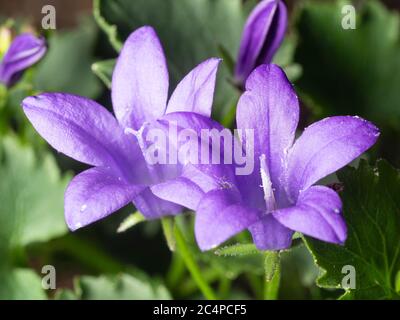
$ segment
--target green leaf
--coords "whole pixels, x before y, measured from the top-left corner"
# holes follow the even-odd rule
[[[52,34],[49,39],[49,49],[46,55],[38,66],[34,75],[34,84],[36,89],[42,91],[54,91],[71,93],[93,98],[99,94],[101,88],[99,82],[96,77],[91,71],[93,49],[97,35],[96,26],[91,20],[84,20],[78,29],[69,31],[63,31]]]
[[[112,74],[116,61],[115,59],[108,59],[110,60],[99,61],[95,63],[92,64],[91,68],[94,73],[100,78],[107,87],[109,89],[111,89],[111,84]]]
[[[307,2],[301,14],[298,22],[299,44],[295,60],[303,66],[303,75],[297,84],[300,89],[314,100],[316,104],[324,107],[324,114],[356,114],[382,125],[390,124],[398,130],[400,121],[400,92],[398,84],[400,83],[400,44],[399,29],[400,21],[398,13],[390,12],[380,1],[363,1],[357,11],[356,29],[343,30],[342,25],[342,7],[350,1],[333,1]]]
[[[220,57],[219,47],[222,46],[230,56],[236,56],[243,26],[247,11],[243,7],[241,0],[202,0],[198,1],[188,0],[119,0],[109,1],[99,0],[95,1],[94,10],[96,20],[101,28],[106,32],[115,48],[119,50],[121,44],[131,32],[144,25],[150,25],[155,28],[161,40],[166,53],[171,77],[170,89],[173,89],[178,82],[193,68],[202,61],[211,57]],[[236,89],[226,80],[230,75],[227,65],[223,64],[220,69],[218,76],[219,80],[216,91],[215,104],[215,113],[218,117],[222,116],[235,100],[237,95]]]
[[[63,214],[63,200],[64,190],[69,180],[68,176],[62,177],[53,157],[49,154],[44,154],[39,160],[31,148],[22,146],[14,137],[4,137],[0,144],[0,246],[1,264],[11,262],[11,256],[17,250],[33,242],[45,241],[64,234],[67,230]]]
[[[141,222],[145,221],[145,217],[139,212],[134,212],[136,213],[131,214],[125,219],[123,221],[119,226],[117,230],[118,233],[124,232],[129,229]]]
[[[319,286],[327,288],[341,288],[343,278],[349,273],[342,268],[348,265],[355,267],[356,275],[355,289],[347,288],[343,298],[350,299],[383,299],[398,298],[395,288],[395,277],[400,267],[400,197],[400,173],[384,161],[379,161],[376,168],[369,167],[365,161],[361,161],[358,169],[348,167],[338,172],[338,178],[343,184],[344,190],[340,195],[343,202],[343,212],[348,228],[348,237],[344,246],[340,246],[326,243],[306,237],[306,242],[315,259],[316,264],[325,271],[316,282]]]
[[[241,244],[240,243],[229,246],[222,247],[217,249],[214,253],[219,256],[238,256],[245,255],[258,254],[260,253],[254,244]]]
[[[34,271],[27,269],[14,269],[0,272],[0,300],[39,300],[46,299],[46,294],[42,288],[41,279]]]
[[[57,294],[57,298],[71,300],[71,299],[94,300],[158,300],[171,299],[171,296],[165,287],[157,281],[150,281],[150,279],[143,280],[128,274],[118,274],[120,275],[101,276],[97,277],[89,276],[83,276],[76,280],[74,292],[67,290],[63,290]]]
[[[270,282],[279,268],[280,263],[280,259],[279,252],[275,251],[266,251],[265,254],[264,266],[265,274],[265,281]]]

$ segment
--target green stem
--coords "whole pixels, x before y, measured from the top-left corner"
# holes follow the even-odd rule
[[[264,289],[263,282],[260,276],[258,276],[252,273],[247,273],[246,276],[247,277],[250,288],[253,292],[257,300],[262,300],[264,297]]]
[[[228,294],[231,287],[231,280],[225,276],[223,274],[220,280],[218,290],[218,294],[221,299],[225,299]]]
[[[173,252],[172,256],[172,260],[166,278],[166,282],[170,288],[175,288],[182,278],[185,272],[186,271],[184,262],[182,258],[179,254]]]
[[[190,295],[192,295],[198,290],[198,286],[196,282],[191,277],[186,280],[187,281],[182,281],[180,284],[178,293],[180,297],[186,297]],[[204,279],[207,283],[213,283],[220,279],[220,272],[215,270],[215,269],[210,268],[212,269],[205,269],[202,273],[202,275]],[[218,299],[222,297],[218,294],[217,293]]]
[[[280,263],[278,263],[278,264],[275,271],[273,276],[270,281],[265,281],[264,288],[264,299],[267,300],[277,300],[279,291],[280,283],[281,272],[280,267]]]
[[[193,279],[207,300],[215,300],[216,296],[212,289],[204,279],[200,269],[195,260],[186,242],[182,233],[177,224],[175,224],[174,230],[178,252],[181,256],[186,265],[186,266],[190,273]]]

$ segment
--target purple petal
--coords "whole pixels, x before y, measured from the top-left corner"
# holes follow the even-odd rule
[[[22,105],[26,115],[39,134],[55,149],[77,160],[90,165],[119,168],[124,178],[145,180],[146,171],[143,166],[145,163],[133,137],[126,136],[116,120],[104,107],[89,99],[69,94],[53,93],[46,93],[38,96],[28,97],[23,100]],[[136,168],[136,173],[132,168]]]
[[[132,201],[135,195],[141,191],[143,187],[127,183],[119,179],[112,170],[101,167],[97,167],[88,170],[76,176],[70,183],[67,188],[65,195],[65,217],[68,227],[73,231],[81,227],[88,225],[105,217],[123,207]]]
[[[138,29],[129,36],[124,45],[118,59],[113,73],[112,82],[112,98],[115,114],[120,123],[124,126],[138,130],[144,122],[149,122],[154,120],[163,115],[166,107],[168,91],[168,72],[165,58],[163,50],[159,40],[153,28],[146,26]]]
[[[161,198],[165,199],[192,209],[195,209],[203,194],[214,189],[231,188],[235,187],[235,181],[234,168],[232,164],[224,164],[223,154],[221,154],[221,164],[213,164],[210,158],[206,158],[206,163],[194,163],[188,162],[183,164],[180,172],[176,180],[172,180],[152,187],[152,191]],[[201,134],[203,129],[214,130],[218,134],[223,128],[220,124],[204,116],[195,113],[187,112],[175,112],[164,116],[158,121],[159,127],[169,134],[168,137],[177,136],[185,130],[190,129],[194,134],[196,147],[190,150],[197,150],[196,158],[200,160],[203,149],[201,143],[203,142],[206,149],[219,142],[222,147],[224,142],[220,138],[210,141],[202,138]],[[181,145],[174,142],[172,148],[178,149]],[[228,139],[233,139],[233,135],[228,131]],[[170,128],[174,128],[176,134],[171,134]],[[208,151],[211,158],[212,152],[213,151]],[[178,189],[181,185],[181,190]]]
[[[148,219],[156,219],[165,216],[169,215],[173,215],[182,212],[182,207],[178,205],[168,201],[162,199],[153,194],[149,187],[144,189],[141,193],[134,198],[133,202],[137,209]]]
[[[279,47],[283,39],[286,30],[287,20],[287,11],[285,6],[281,1],[271,0],[264,0],[257,5],[251,13],[245,25],[240,46],[238,58],[236,66],[235,75],[236,79],[240,82],[244,82],[248,76],[259,64],[266,63],[270,63],[275,53]]]
[[[0,82],[3,82],[7,86],[13,85],[19,78],[22,74],[23,71],[37,62],[43,57],[46,52],[46,44],[44,38],[39,38],[27,33],[18,36],[14,39],[0,64]]]
[[[221,130],[225,128],[222,125],[206,116],[193,112],[176,112],[172,113],[169,113],[159,118],[159,122],[163,123],[166,127],[170,123],[178,125],[178,130],[189,129],[193,129],[200,137],[202,129],[214,129]]]
[[[268,167],[273,185],[276,190],[276,195],[278,202],[282,192],[279,189],[283,184],[285,168],[285,163],[288,149],[292,146],[299,117],[299,106],[298,99],[294,91],[293,87],[288,80],[282,69],[272,64],[259,66],[249,77],[246,82],[246,91],[241,97],[238,104],[236,120],[238,129],[254,129],[254,156],[257,161],[262,154],[265,154],[267,159],[269,159]],[[253,178],[253,185],[257,186],[261,184],[261,179],[258,165],[254,171]],[[253,193],[253,189],[248,191]]]
[[[241,205],[238,195],[234,192],[223,190],[215,190],[206,194],[200,203],[196,213],[195,222],[195,234],[197,242],[201,250],[205,251],[214,248],[238,233],[244,230],[259,219],[259,211],[254,209],[248,208]]]
[[[339,116],[324,119],[309,126],[297,140],[294,145],[289,154],[288,167],[289,194],[295,203],[299,191],[304,190],[326,176],[336,171],[358,157],[375,143],[379,135],[379,130],[371,123],[358,117],[344,116]]]
[[[156,185],[151,188],[152,192],[157,196],[163,199],[186,207],[192,210],[196,210],[205,193],[213,190],[224,189],[234,189],[237,191],[231,169],[232,168],[225,165],[196,165],[188,164],[183,167],[181,176],[175,179]]]
[[[281,250],[289,248],[291,246],[293,231],[287,228],[280,223],[270,214],[267,214],[263,216],[262,220],[250,226],[249,229],[252,235],[254,243],[259,250]]]
[[[213,164],[213,156],[220,160],[220,166],[225,170],[224,166],[225,155],[228,160],[233,157],[231,148],[224,148],[224,140],[230,140],[233,146],[235,142],[234,137],[230,131],[222,126],[217,122],[205,116],[192,112],[176,112],[174,113],[167,114],[158,120],[160,127],[163,127],[166,132],[172,128],[176,131],[176,135],[181,139],[180,134],[190,132],[195,139],[192,141],[180,141],[174,145],[177,150],[188,143],[192,143],[195,148],[191,148],[191,151],[197,150],[197,154],[195,154],[199,164],[195,164],[198,168],[203,167],[201,170],[205,172],[209,169],[213,175],[214,174],[221,169]],[[229,170],[232,171],[233,165],[228,163]],[[216,135],[209,136],[209,132]],[[205,151],[208,150],[208,158]],[[206,136],[202,134],[206,132]],[[168,137],[172,137],[171,133]],[[203,152],[204,157],[201,158]]]
[[[170,98],[167,108],[166,113],[178,112],[182,111],[193,112],[209,117],[211,116],[212,105],[217,71],[218,70],[218,66],[221,60],[216,58],[212,58],[203,62],[194,69],[180,82]]]
[[[203,197],[204,193],[200,187],[193,182],[187,178],[183,177],[178,177],[178,178],[159,184],[155,185],[151,187],[151,191],[157,196],[162,199],[184,206],[187,208],[194,210],[196,209],[201,198]]]
[[[341,215],[342,204],[340,199],[336,192],[327,187],[321,186],[314,186],[300,193],[296,206],[290,207],[276,211],[272,214],[278,221],[288,228],[305,234],[323,241],[340,244],[344,244],[347,236],[347,230],[346,225]]]

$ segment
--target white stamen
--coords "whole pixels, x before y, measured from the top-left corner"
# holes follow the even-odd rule
[[[263,153],[260,157],[260,170],[262,181],[262,185],[264,193],[264,197],[266,204],[267,213],[272,211],[276,209],[276,205],[273,188],[272,189],[272,184],[268,167],[266,159],[266,157]]]

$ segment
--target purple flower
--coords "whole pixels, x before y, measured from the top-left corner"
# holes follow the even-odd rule
[[[251,175],[233,175],[232,166],[206,166],[202,169],[203,177],[199,179],[200,174],[186,175],[192,183],[185,182],[187,187],[182,191],[183,184],[174,186],[169,181],[170,189],[157,190],[163,185],[155,186],[154,191],[161,197],[188,206],[179,199],[187,197],[190,189],[192,198],[189,208],[196,210],[195,235],[200,248],[205,251],[212,248],[245,229],[249,229],[258,248],[262,250],[278,250],[290,247],[293,233],[296,231],[327,242],[343,244],[347,235],[346,225],[341,215],[342,203],[337,193],[328,187],[314,185],[318,181],[341,168],[359,156],[376,142],[380,131],[371,123],[358,117],[350,116],[337,116],[324,119],[309,126],[295,142],[294,140],[299,117],[299,105],[297,96],[283,71],[277,65],[262,65],[255,70],[246,81],[246,90],[239,100],[236,117],[238,129],[254,129],[254,143],[255,169]],[[213,188],[210,182],[203,188],[204,175],[215,182]]]
[[[151,126],[165,122],[170,114],[186,113],[186,119],[195,112],[206,118],[210,116],[216,75],[219,59],[210,59],[202,63],[189,73],[178,85],[167,104],[169,80],[164,52],[154,30],[147,26],[136,30],[127,39],[121,52],[114,70],[112,80],[112,101],[116,119],[103,107],[94,101],[73,95],[60,93],[48,93],[26,98],[23,102],[24,112],[38,132],[57,150],[79,161],[95,167],[76,176],[70,183],[65,194],[65,215],[68,226],[73,230],[97,221],[131,202],[148,218],[157,218],[164,215],[181,212],[181,206],[160,199],[152,193],[150,187],[166,180],[177,173],[176,165],[150,165],[146,162],[141,149],[141,133]]]
[[[44,38],[38,38],[30,34],[26,33],[18,36],[14,39],[0,64],[0,82],[9,87],[16,83],[20,78],[25,70],[40,60],[46,52],[46,44]]]
[[[258,66],[262,64],[267,64],[271,62],[283,39],[286,31],[287,21],[287,10],[285,4],[279,0],[263,0],[254,8],[246,22],[244,29],[240,46],[238,58],[235,71],[235,77],[238,83],[243,83],[251,72]]]

